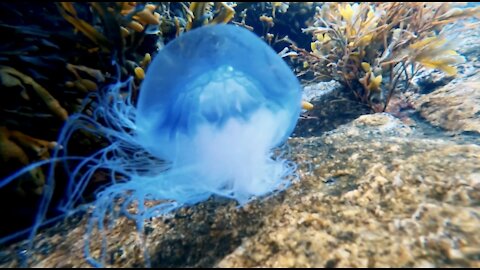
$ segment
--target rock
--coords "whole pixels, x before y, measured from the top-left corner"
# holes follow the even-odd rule
[[[455,80],[444,86],[426,95],[421,96],[416,100],[413,101],[415,109],[428,121],[433,125],[441,127],[450,131],[461,132],[471,132],[480,133],[480,74],[461,80]]]
[[[479,20],[473,18],[462,23],[458,23],[449,31],[457,33],[452,37],[457,41],[456,45],[458,49],[457,52],[465,57],[471,62],[476,60],[480,54],[480,44],[478,41],[480,38],[479,24],[474,27],[468,27],[469,24],[474,24],[479,22]]]
[[[271,215],[265,216],[265,225],[253,236],[248,238],[232,253],[219,262],[216,266],[225,267],[382,267],[471,267],[475,265],[475,259],[466,260],[459,250],[450,248],[462,242],[462,250],[475,250],[480,244],[480,198],[473,193],[477,181],[469,181],[480,168],[480,145],[460,145],[448,140],[419,138],[398,120],[386,114],[364,115],[347,124],[316,138],[292,138],[292,152],[301,154],[302,160],[316,157],[311,177],[305,177],[294,189],[302,189],[304,194],[295,196],[299,192],[288,191],[282,205],[271,210]],[[335,182],[326,184],[325,179],[337,178]],[[357,154],[354,164],[349,158]],[[270,250],[265,253],[257,254],[261,250]],[[466,196],[466,200],[458,200],[462,196]],[[270,248],[275,242],[275,250]]]

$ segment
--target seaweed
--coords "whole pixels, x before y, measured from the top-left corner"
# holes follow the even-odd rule
[[[0,84],[3,90],[0,94],[0,131],[2,138],[0,144],[0,155],[5,163],[11,165],[3,167],[0,173],[1,179],[24,167],[41,160],[56,147],[62,147],[55,143],[62,127],[70,116],[84,108],[83,113],[90,116],[97,105],[91,93],[102,91],[113,82],[133,76],[135,79],[132,84],[135,99],[144,74],[152,58],[163,45],[165,41],[162,36],[171,36],[177,29],[161,28],[173,21],[171,3],[101,2],[74,2],[40,3],[31,2],[26,4],[8,2],[0,4],[0,28],[7,40],[0,45]],[[43,179],[47,165],[32,170],[19,178],[17,185],[36,187],[31,189],[14,189],[14,193],[3,189],[9,196],[2,203],[20,202],[27,198],[30,204],[27,208],[35,209],[37,204],[34,198],[45,188]],[[75,134],[76,138],[69,149],[73,153],[85,155],[104,145],[105,141],[92,135],[85,131],[80,131]],[[12,223],[2,225],[2,235],[27,225]],[[60,196],[65,185],[63,176],[57,179],[55,191]],[[20,211],[4,215],[5,219],[18,220],[26,217],[19,217]],[[43,155],[38,155],[39,142],[54,147],[42,147]],[[85,101],[89,106],[81,106]],[[120,73],[116,72],[120,66]]]
[[[314,24],[301,30],[312,35],[312,41],[309,50],[290,44],[291,49],[298,54],[297,63],[300,67],[297,76],[305,78],[307,74],[312,74],[315,80],[326,81],[331,79],[338,81],[355,94],[360,101],[370,107],[374,112],[385,111],[394,92],[403,85],[403,89],[408,89],[410,81],[422,67],[443,70],[449,77],[457,74],[455,65],[463,62],[464,58],[455,52],[453,44],[441,30],[446,25],[480,13],[480,7],[461,9],[452,7],[453,4],[445,3],[416,2],[400,3],[373,3],[366,2],[353,4],[347,3],[325,3],[317,8]]]

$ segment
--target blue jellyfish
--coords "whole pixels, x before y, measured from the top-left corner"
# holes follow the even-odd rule
[[[59,208],[66,213],[76,212],[87,184],[97,170],[101,169],[110,171],[110,183],[96,193],[96,201],[82,206],[92,208],[87,235],[95,228],[101,231],[104,227],[107,216],[111,219],[123,215],[136,221],[137,227],[142,232],[144,220],[168,213],[183,206],[199,203],[214,195],[235,199],[241,206],[253,199],[285,189],[296,176],[296,166],[273,149],[280,149],[294,129],[301,110],[301,87],[296,77],[286,63],[262,40],[246,29],[231,25],[217,25],[201,27],[185,33],[165,46],[152,61],[142,83],[136,107],[131,100],[131,79],[111,85],[103,92],[94,94],[98,104],[93,116],[78,114],[72,116],[62,130],[58,144],[65,145],[75,130],[82,129],[106,138],[110,144],[87,158],[67,156],[66,149],[55,151],[57,156],[63,151],[64,157],[53,157],[53,160],[77,159],[80,163],[69,171],[70,178],[65,197]],[[42,220],[52,192],[46,194],[40,208],[38,220]],[[89,244],[85,243],[86,258],[94,265],[101,265],[98,260],[90,257]],[[53,183],[53,165],[50,174],[47,185]],[[106,255],[104,250],[99,261],[103,261]],[[148,200],[158,203],[145,205]],[[132,205],[136,205],[136,211],[131,210]]]
[[[233,198],[242,203],[253,195],[262,195],[270,191],[280,183],[284,173],[282,164],[271,160],[268,155],[271,149],[283,143],[292,132],[300,112],[301,87],[297,79],[285,62],[267,45],[252,33],[242,28],[230,25],[220,25],[202,28],[189,32],[168,45],[156,57],[149,68],[139,98],[136,119],[137,137],[142,146],[155,156],[172,162],[173,168],[181,168],[189,172],[175,178],[175,183],[166,183],[167,186],[175,186],[180,189],[173,199],[189,203],[191,194],[217,194]]]

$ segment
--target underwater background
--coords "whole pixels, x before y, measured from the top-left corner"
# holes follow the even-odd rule
[[[5,35],[0,51],[0,181],[0,266],[5,267],[78,267],[83,266],[158,267],[480,267],[480,4],[472,2],[459,3],[399,2],[392,3],[268,2],[94,2],[16,3],[0,3],[0,28]]]

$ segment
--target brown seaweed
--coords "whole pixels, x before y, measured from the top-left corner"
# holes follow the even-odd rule
[[[310,51],[294,46],[290,47],[299,53],[298,61],[304,71],[298,71],[300,77],[309,72],[318,80],[337,80],[353,91],[359,100],[369,106],[374,111],[385,111],[392,95],[397,88],[402,85],[407,88],[412,77],[423,67],[440,69],[453,77],[456,73],[455,65],[462,62],[463,58],[456,53],[452,45],[440,32],[445,25],[480,13],[480,8],[454,9],[447,3],[429,3],[425,2],[407,3],[371,3],[366,2],[357,4],[341,3],[325,3],[318,8],[314,24],[302,30],[312,35],[312,41]]]

